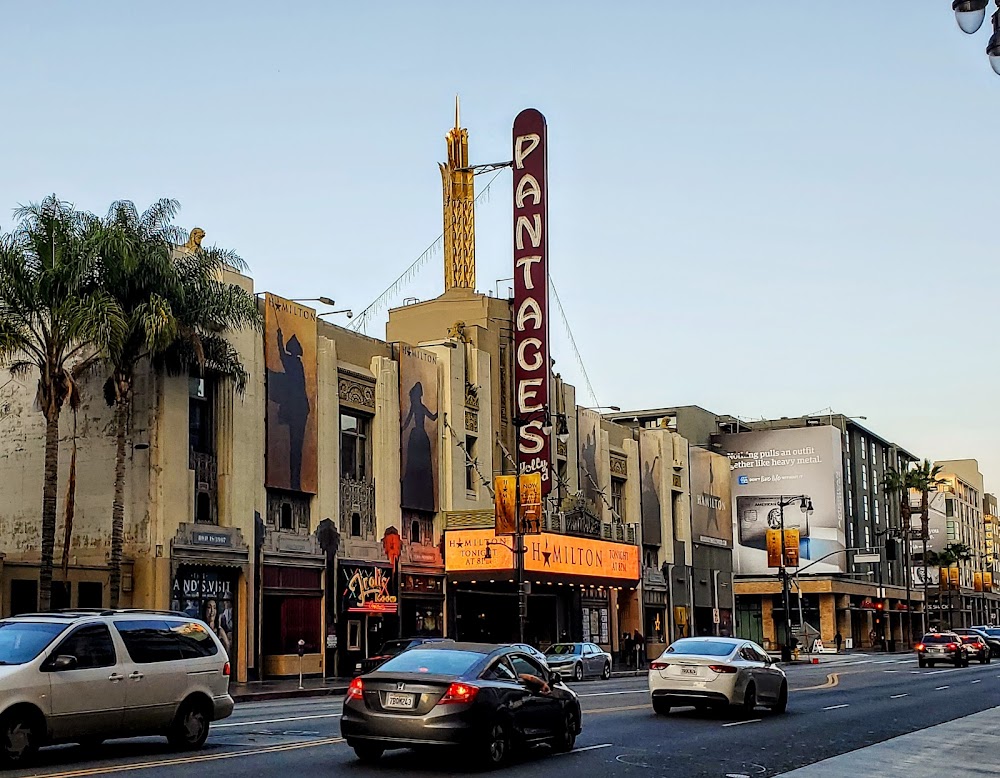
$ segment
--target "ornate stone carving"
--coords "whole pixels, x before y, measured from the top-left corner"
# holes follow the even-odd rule
[[[479,427],[478,422],[478,415],[475,411],[465,410],[465,428],[469,431],[478,432]]]
[[[340,482],[341,487],[340,502],[341,509],[340,524],[340,530],[342,537],[369,540],[375,540],[375,489],[374,484],[343,477]],[[360,535],[351,530],[360,529]],[[354,521],[357,514],[358,520]]]
[[[350,404],[375,410],[375,386],[369,379],[341,370],[338,374],[338,392],[340,400]]]
[[[480,406],[478,392],[478,386],[471,384],[467,384],[465,394],[465,404],[467,408],[478,410]]]
[[[568,457],[568,450],[567,441],[557,440],[557,455],[563,457]]]
[[[612,454],[610,460],[610,471],[612,475],[617,475],[626,478],[628,477],[627,459],[616,455]]]

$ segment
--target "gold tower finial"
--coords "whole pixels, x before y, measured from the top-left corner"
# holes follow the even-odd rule
[[[473,172],[469,170],[468,151],[468,131],[460,126],[460,97],[456,94],[455,109],[455,125],[447,134],[448,162],[439,165],[442,177],[443,189],[445,291],[455,288],[475,289],[474,176]]]

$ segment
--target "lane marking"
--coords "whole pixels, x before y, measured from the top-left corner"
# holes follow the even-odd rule
[[[220,724],[212,724],[211,729],[228,728],[269,724],[308,720],[335,718],[341,717],[343,713],[334,713],[332,714],[323,714],[299,716],[279,718],[266,720],[232,722]]]
[[[935,688],[935,690],[944,690],[950,688],[950,686],[946,685],[942,686],[940,686]]]
[[[972,684],[976,684],[981,683],[981,680],[983,679],[979,679],[971,681]]]
[[[608,743],[593,745],[585,747],[575,748],[571,751],[552,755],[555,756],[567,756],[579,753],[602,749],[611,747],[614,744]]]
[[[652,711],[651,704],[644,704],[640,705],[624,706],[600,708],[589,710],[582,710],[583,714],[590,714],[636,710],[647,709]]]
[[[832,673],[828,675],[825,683],[813,686],[796,688],[790,690],[797,692],[802,691],[832,688],[839,685],[840,673]]]
[[[841,704],[837,705],[829,706],[823,708],[824,711],[835,710],[844,708],[849,707],[849,704]]]
[[[889,699],[897,699],[905,697],[909,696],[908,695],[908,693],[901,693],[903,694],[890,695]]]
[[[286,744],[260,748],[252,748],[239,751],[169,759],[118,765],[110,765],[94,768],[56,773],[41,774],[46,778],[82,778],[89,776],[135,771],[148,769],[255,756],[265,754],[319,747],[345,742],[343,738],[336,737],[291,744]]]
[[[723,727],[730,727],[753,723],[758,723],[762,721],[762,719],[751,719],[741,721],[731,722],[721,725]]]
[[[609,696],[633,694],[648,694],[650,689],[647,689],[604,692],[581,694],[576,695],[581,698],[588,697],[594,697]]]

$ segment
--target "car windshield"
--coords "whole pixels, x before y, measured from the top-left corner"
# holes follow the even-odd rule
[[[413,641],[409,640],[392,640],[384,642],[380,650],[380,655],[394,655],[400,653],[410,646]]]
[[[414,649],[397,655],[380,666],[377,672],[382,673],[398,672],[440,675],[461,676],[486,655],[477,652],[449,649],[438,650],[428,649]]]
[[[735,644],[729,642],[707,639],[681,639],[669,646],[665,653],[683,655],[700,655],[718,657],[728,656],[736,649]]]
[[[924,637],[922,642],[926,644],[943,644],[955,642],[953,635],[939,634],[929,634]]]
[[[0,665],[14,665],[26,663],[34,659],[60,634],[65,630],[67,624],[58,622],[0,622]]]
[[[581,646],[578,644],[558,644],[551,646],[546,650],[545,654],[551,656],[558,656],[579,655],[582,650]]]

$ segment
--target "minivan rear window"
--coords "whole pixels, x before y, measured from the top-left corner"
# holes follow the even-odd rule
[[[162,662],[211,656],[218,653],[218,647],[206,629],[197,622],[184,620],[146,619],[114,621],[115,626],[121,637],[132,660],[139,664]]]

